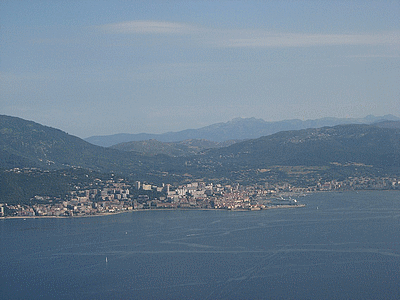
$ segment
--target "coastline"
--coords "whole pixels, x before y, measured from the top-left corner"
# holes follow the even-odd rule
[[[301,203],[294,205],[290,205],[284,204],[280,205],[268,206],[263,208],[249,209],[237,208],[239,209],[217,208],[163,208],[141,209],[126,210],[114,212],[110,212],[93,214],[82,215],[68,216],[53,216],[49,215],[41,216],[6,216],[0,217],[0,220],[15,219],[64,219],[79,218],[98,217],[102,217],[115,215],[124,213],[135,212],[140,212],[163,211],[177,211],[175,210],[188,211],[198,210],[205,211],[220,211],[243,212],[257,212],[265,210],[276,209],[280,209],[301,208],[306,206],[306,204]],[[368,190],[349,190],[345,191],[329,190],[321,190],[319,191],[314,191],[310,193],[299,195],[302,197],[312,194],[317,193],[332,193],[337,192],[341,193],[345,192],[349,192],[370,191]],[[290,192],[291,196],[296,196],[295,193],[291,193]]]
[[[267,210],[274,209],[295,208],[299,208],[307,206],[304,204],[299,204],[297,205],[280,205],[268,207],[261,209],[254,209],[256,210],[248,209],[223,209],[201,208],[173,208],[175,209],[167,208],[141,209],[121,211],[117,212],[109,213],[102,213],[89,215],[73,216],[12,216],[0,217],[0,220],[15,219],[68,219],[77,218],[96,217],[100,217],[116,215],[124,213],[137,212],[165,211],[178,211],[176,210],[185,211],[223,211],[246,212],[251,212]]]
[[[127,211],[122,211],[110,213],[91,214],[86,215],[72,216],[12,216],[0,217],[0,221],[2,219],[40,219],[44,218],[53,219],[66,219],[79,218],[94,217],[107,216],[114,215],[131,212],[132,211],[126,210]]]

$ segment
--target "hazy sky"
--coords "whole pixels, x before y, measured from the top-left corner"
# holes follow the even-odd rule
[[[47,1],[13,1],[1,0],[0,8],[0,113],[20,117],[58,128],[80,137],[117,133],[160,133],[200,127],[241,117],[255,117],[270,121],[289,119],[314,119],[324,117],[363,117],[369,114],[380,115],[389,114],[400,115],[400,1],[199,1],[87,1],[83,0]]]

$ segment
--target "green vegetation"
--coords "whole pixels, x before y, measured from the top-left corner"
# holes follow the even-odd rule
[[[101,173],[80,168],[72,168],[59,170],[43,171],[39,169],[34,169],[27,168],[23,169],[16,168],[9,170],[0,170],[0,203],[7,203],[11,205],[18,204],[27,204],[31,205],[37,203],[45,203],[49,201],[42,198],[51,198],[53,202],[59,202],[67,198],[66,195],[73,191],[81,191],[87,189],[98,189],[103,185],[102,182],[113,182],[122,177],[116,177],[112,174]],[[134,184],[125,178],[121,178],[130,186],[130,192],[133,197],[141,195],[146,195],[152,198],[163,196],[165,194],[151,190],[147,191],[143,190],[137,190],[133,188]]]
[[[109,148],[125,151],[135,151],[143,154],[150,155],[164,154],[173,157],[182,156],[186,156],[195,155],[200,153],[205,150],[213,148],[219,148],[228,146],[237,142],[232,140],[224,142],[214,142],[206,140],[193,139],[176,142],[161,142],[153,139],[153,140],[138,141],[134,141],[123,143],[118,144]]]

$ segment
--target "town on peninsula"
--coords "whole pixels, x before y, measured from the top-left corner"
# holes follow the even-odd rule
[[[4,218],[21,217],[70,217],[104,215],[132,211],[163,209],[212,209],[253,211],[277,208],[289,208],[306,206],[298,198],[312,192],[360,190],[371,189],[386,190],[393,189],[400,190],[400,178],[390,177],[382,178],[356,177],[348,178],[342,181],[335,180],[329,181],[319,181],[314,185],[299,187],[286,182],[240,185],[242,184],[221,184],[217,182],[209,182],[195,181],[175,186],[168,184],[155,185],[147,182],[130,181],[111,174],[107,179],[94,178],[83,184],[77,184],[62,197],[43,195],[36,195],[30,199],[29,203],[19,204],[0,204],[0,217]],[[7,171],[17,174],[27,174],[43,172],[33,168],[18,169],[14,168]]]

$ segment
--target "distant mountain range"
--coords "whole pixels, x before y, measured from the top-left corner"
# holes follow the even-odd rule
[[[296,130],[311,128],[317,128],[325,126],[333,126],[347,124],[371,124],[384,121],[400,121],[400,118],[392,115],[387,115],[380,117],[370,115],[366,117],[358,119],[354,118],[325,118],[313,120],[308,120],[304,121],[297,119],[274,122],[268,122],[261,119],[251,118],[237,118],[225,123],[218,123],[197,129],[191,129],[175,132],[169,132],[161,134],[149,134],[145,133],[135,134],[129,134],[125,133],[101,136],[93,136],[85,139],[86,141],[99,146],[108,147],[122,143],[135,141],[154,140],[162,142],[178,142],[195,139],[206,140],[216,142],[223,142],[231,140],[241,140],[252,139],[273,134],[281,131]]]
[[[350,163],[355,163],[379,170],[400,170],[400,132],[398,121],[382,122],[375,125],[357,124],[279,132],[271,135],[235,143],[227,147],[223,147],[212,142],[187,141],[181,144],[182,148],[193,148],[193,155],[180,156],[179,152],[175,158],[164,154],[152,155],[129,151],[125,151],[97,146],[62,131],[18,118],[0,115],[0,169],[8,169],[18,167],[38,167],[44,170],[61,169],[74,166],[102,172],[115,172],[143,180],[147,178],[156,179],[165,182],[171,181],[180,182],[186,178],[214,178],[217,174],[219,178],[232,178],[233,174],[240,175],[253,170],[266,169],[272,166],[320,166],[344,165]],[[163,143],[152,141],[154,147],[165,147]],[[168,151],[177,151],[173,147]],[[160,149],[159,153],[167,153]],[[204,149],[206,144],[209,149]]]

